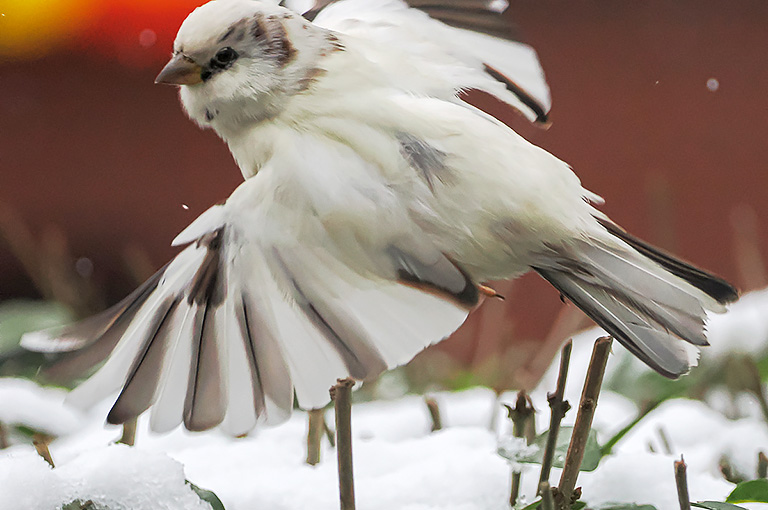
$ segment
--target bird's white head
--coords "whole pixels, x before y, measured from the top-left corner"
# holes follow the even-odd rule
[[[157,77],[156,83],[179,85],[181,101],[189,117],[203,127],[212,127],[223,137],[249,123],[260,122],[278,115],[290,97],[305,90],[319,73],[316,64],[321,56],[342,47],[333,34],[310,23],[299,15],[272,2],[251,0],[214,0],[194,10],[182,24],[174,42],[173,57]]]

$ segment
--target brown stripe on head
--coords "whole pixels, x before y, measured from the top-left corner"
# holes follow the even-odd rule
[[[250,30],[250,35],[255,39],[262,41],[266,44],[265,54],[274,58],[280,66],[286,66],[295,56],[297,51],[291,42],[285,27],[283,23],[284,17],[272,15],[268,16],[257,14],[252,18]]]

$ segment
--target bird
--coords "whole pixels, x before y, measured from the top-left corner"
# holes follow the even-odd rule
[[[486,283],[536,272],[654,371],[673,379],[687,373],[707,341],[706,314],[723,312],[739,295],[729,282],[664,252],[626,232],[597,208],[603,199],[585,188],[568,164],[531,143],[489,113],[469,103],[464,92],[474,90],[492,96],[536,124],[547,124],[551,98],[535,50],[521,41],[502,17],[507,2],[495,0],[328,0],[309,5],[263,0],[214,0],[195,9],[180,26],[170,59],[155,82],[177,86],[184,111],[200,127],[213,130],[228,146],[245,179],[227,199],[204,212],[172,241],[181,249],[177,256],[125,299],[107,311],[68,327],[26,334],[22,344],[30,349],[57,353],[57,361],[46,370],[52,378],[94,372],[69,395],[72,402],[85,407],[117,393],[106,421],[119,425],[148,411],[151,428],[162,433],[180,425],[197,432],[219,426],[232,435],[244,434],[257,425],[281,423],[295,406],[320,409],[329,402],[328,390],[340,377],[366,381],[413,358],[418,352],[450,335],[485,298],[496,294]]]

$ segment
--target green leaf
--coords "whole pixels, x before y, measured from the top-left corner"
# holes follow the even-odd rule
[[[89,500],[84,502],[80,500],[76,500],[62,506],[61,510],[109,510],[108,508],[100,505],[96,505],[96,504]]]
[[[742,507],[729,503],[710,501],[703,501],[701,502],[691,502],[691,507],[704,508],[710,510],[747,510]]]
[[[768,479],[758,479],[740,483],[736,487],[726,499],[726,503],[760,502],[763,503],[768,503]]]
[[[650,505],[640,505],[633,503],[628,503],[626,504],[612,504],[611,506],[603,507],[599,507],[599,510],[657,510],[654,506]]]
[[[210,505],[213,510],[226,510],[223,504],[214,492],[199,487],[192,483],[188,480],[185,481],[198,496],[202,500],[206,502]]]
[[[592,471],[596,469],[602,456],[601,448],[596,439],[596,431],[590,430],[585,448],[584,456],[580,470],[583,471]],[[537,436],[532,444],[538,447],[529,454],[514,458],[510,458],[504,451],[500,450],[499,454],[510,460],[521,463],[529,463],[542,464],[547,439],[549,432],[547,431]],[[553,466],[562,469],[573,430],[573,426],[563,426],[559,431],[553,458]]]
[[[0,304],[0,353],[6,352],[17,347],[20,339],[23,334],[28,332],[62,325],[70,322],[74,319],[70,311],[65,307],[55,302],[39,301],[13,300]]]
[[[541,507],[542,500],[539,499],[523,508],[522,510],[535,510]],[[571,510],[581,510],[586,507],[586,503],[582,501],[577,501],[571,504]]]

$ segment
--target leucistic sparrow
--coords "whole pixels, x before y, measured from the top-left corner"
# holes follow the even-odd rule
[[[212,129],[226,142],[246,179],[225,202],[206,211],[172,242],[187,248],[120,304],[98,316],[61,330],[27,334],[23,345],[38,350],[67,351],[49,371],[58,377],[75,374],[105,359],[103,367],[72,392],[70,399],[85,406],[120,391],[107,420],[119,424],[151,409],[151,428],[164,432],[182,423],[193,431],[221,425],[232,434],[242,434],[259,422],[277,422],[289,415],[295,397],[303,408],[323,407],[337,378],[369,379],[412,358],[417,352],[454,332],[480,300],[483,281],[514,278],[533,269],[644,362],[671,379],[687,372],[706,342],[706,311],[719,312],[738,295],[727,282],[663,253],[622,230],[592,205],[601,199],[583,188],[567,164],[531,144],[493,117],[461,100],[460,91],[478,89],[521,111],[535,122],[545,122],[550,96],[534,50],[513,39],[500,16],[505,2],[470,0],[445,1],[359,0],[324,1],[301,15],[272,1],[216,0],[197,8],[182,24],[174,45],[173,56],[156,81],[178,85],[185,112],[202,127]]]

